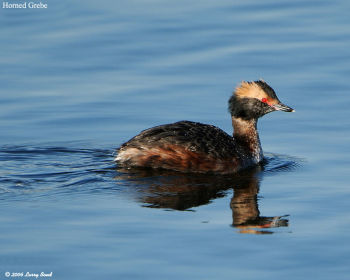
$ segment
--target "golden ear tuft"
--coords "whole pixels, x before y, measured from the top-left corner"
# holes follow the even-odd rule
[[[243,81],[236,87],[235,92],[235,94],[239,96],[245,96],[249,95],[248,92],[249,92],[251,87],[251,83],[249,82]]]
[[[267,97],[267,96],[263,89],[261,88],[257,82],[250,82],[242,81],[241,83],[236,89],[234,94],[239,97],[256,98],[260,100],[265,97],[266,99]]]

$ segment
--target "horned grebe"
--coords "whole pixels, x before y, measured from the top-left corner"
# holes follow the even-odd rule
[[[145,167],[169,169],[184,172],[199,172],[232,173],[257,164],[263,160],[263,153],[257,129],[257,119],[272,111],[294,112],[293,109],[281,103],[272,88],[263,80],[249,82],[242,82],[237,88],[229,100],[229,111],[231,115],[234,132],[232,137],[222,130],[214,126],[190,121],[183,121],[162,125],[147,129],[120,146],[115,161],[124,166],[137,167]]]

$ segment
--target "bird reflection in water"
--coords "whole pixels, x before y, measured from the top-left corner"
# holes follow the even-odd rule
[[[172,171],[148,169],[118,169],[119,175],[114,179],[130,182],[136,191],[137,200],[146,207],[191,211],[192,208],[209,203],[215,199],[224,196],[233,189],[233,196],[230,203],[233,219],[232,226],[238,229],[240,233],[259,234],[270,234],[274,232],[268,229],[279,227],[288,227],[288,215],[269,217],[265,217],[260,215],[258,203],[258,196],[261,177],[263,166],[257,166],[257,167],[232,175],[196,174],[189,174]]]

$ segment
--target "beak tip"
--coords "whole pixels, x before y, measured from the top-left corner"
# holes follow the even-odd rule
[[[284,103],[278,103],[274,105],[273,106],[276,111],[290,112],[294,112],[296,111],[292,108],[283,104]]]

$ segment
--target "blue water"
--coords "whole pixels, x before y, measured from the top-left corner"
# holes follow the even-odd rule
[[[0,249],[0,279],[5,279],[5,273],[53,273],[52,279],[307,279],[349,279],[350,185],[350,116],[349,111],[350,93],[350,22],[348,1],[223,1],[108,1],[60,1],[48,1],[48,9],[0,9]],[[216,125],[231,134],[232,129],[226,103],[235,86],[242,80],[255,80],[262,77],[274,88],[282,102],[294,108],[296,113],[272,113],[259,120],[260,136],[266,157],[265,165],[233,176],[189,175],[170,172],[130,171],[117,168],[113,161],[117,147],[145,128],[180,120],[191,120]]]

